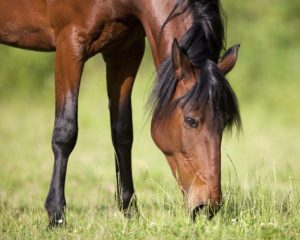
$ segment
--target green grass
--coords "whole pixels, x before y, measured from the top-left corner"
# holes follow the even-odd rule
[[[224,206],[212,221],[206,220],[204,216],[199,216],[195,224],[191,224],[182,196],[164,157],[156,147],[151,139],[149,121],[146,114],[145,104],[154,76],[154,71],[151,58],[147,52],[135,85],[133,95],[134,127],[133,170],[134,180],[141,217],[127,221],[117,209],[114,199],[115,187],[114,159],[111,141],[105,82],[105,68],[99,56],[87,63],[82,82],[79,105],[79,136],[77,145],[69,161],[66,186],[67,214],[67,227],[53,231],[46,230],[47,216],[43,208],[48,189],[52,171],[53,159],[51,148],[51,137],[54,119],[53,54],[33,53],[0,46],[0,239],[300,239],[300,126],[299,95],[300,83],[299,65],[300,33],[298,13],[300,5],[297,1],[287,0],[248,1],[244,3],[232,0],[223,0],[223,5],[228,17],[228,47],[236,43],[242,43],[237,65],[228,77],[239,98],[244,129],[243,133],[237,137],[235,132],[225,134],[222,149],[222,186],[224,197]]]

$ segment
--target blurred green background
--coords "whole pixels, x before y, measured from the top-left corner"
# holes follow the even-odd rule
[[[231,183],[236,170],[238,183],[246,193],[258,184],[266,189],[276,188],[284,197],[292,192],[299,193],[300,177],[300,67],[300,0],[258,0],[248,1],[222,0],[227,19],[227,48],[237,43],[241,44],[238,62],[228,77],[239,99],[244,131],[237,137],[235,132],[225,134],[222,149],[222,183],[225,190]],[[51,175],[53,161],[50,143],[54,119],[54,98],[53,63],[54,53],[38,53],[0,46],[0,197],[2,202],[13,207],[27,206],[33,204],[41,207],[46,196]],[[81,208],[100,204],[111,205],[115,188],[113,150],[111,142],[105,79],[105,68],[101,56],[97,55],[86,64],[82,82],[79,104],[79,135],[78,142],[69,162],[66,193],[71,206]],[[165,159],[153,143],[150,136],[150,129],[145,106],[155,75],[151,54],[148,47],[133,90],[134,135],[133,160],[134,181],[139,199],[151,202],[155,197],[158,185],[164,185],[167,192],[177,188]],[[105,196],[99,196],[102,191]]]

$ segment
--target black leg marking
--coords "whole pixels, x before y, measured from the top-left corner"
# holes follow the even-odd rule
[[[77,120],[77,97],[75,98],[67,98],[66,103],[62,111],[56,114],[55,126],[54,128],[52,140],[52,147],[55,159],[53,173],[48,195],[45,203],[45,207],[48,213],[50,223],[49,226],[54,227],[64,225],[66,224],[65,215],[66,202],[64,190],[65,186],[65,182],[67,167],[68,158],[72,151],[76,143],[78,133]]]

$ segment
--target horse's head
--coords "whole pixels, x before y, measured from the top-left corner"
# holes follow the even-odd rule
[[[175,39],[172,48],[172,66],[175,73],[175,83],[171,100],[167,107],[157,107],[154,113],[151,130],[153,139],[157,145],[165,155],[168,161],[174,175],[177,179],[186,198],[188,207],[193,217],[205,206],[209,206],[210,217],[218,208],[222,201],[221,186],[221,147],[222,133],[225,127],[233,123],[240,124],[240,118],[236,98],[224,75],[232,69],[236,61],[237,57],[238,45],[229,49],[218,64],[208,60],[203,63],[202,67],[198,68],[193,66],[184,50],[180,48]]]

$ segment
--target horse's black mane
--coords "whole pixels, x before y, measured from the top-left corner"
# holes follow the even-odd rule
[[[193,15],[193,25],[180,41],[180,47],[187,55],[193,66],[201,70],[200,78],[190,91],[180,98],[173,101],[172,100],[176,87],[178,81],[175,76],[170,55],[160,66],[157,79],[154,85],[152,93],[149,100],[153,107],[153,117],[156,119],[164,119],[180,103],[191,106],[195,110],[205,110],[209,103],[212,111],[210,122],[212,127],[217,126],[222,128],[227,126],[231,127],[234,123],[238,128],[242,127],[237,99],[229,83],[217,66],[220,54],[224,47],[224,31],[221,7],[219,0],[187,0],[187,10]],[[181,0],[174,8],[163,27],[177,15],[176,10],[179,4],[185,2]]]

